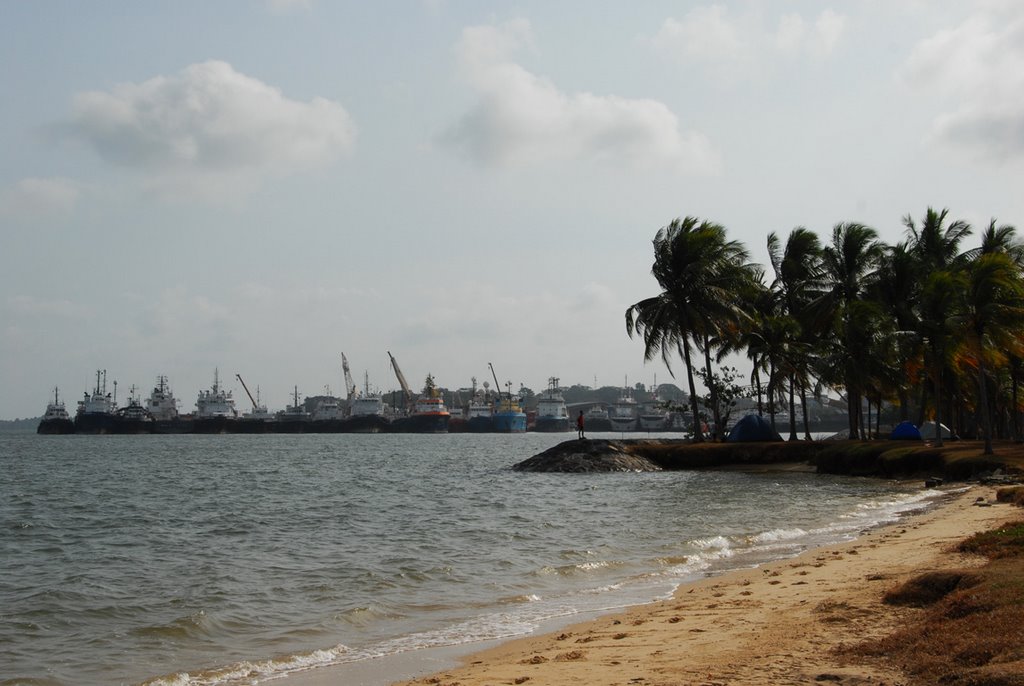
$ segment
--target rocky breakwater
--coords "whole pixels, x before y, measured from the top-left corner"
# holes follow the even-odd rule
[[[565,441],[514,466],[513,470],[539,472],[606,472],[721,469],[726,468],[742,469],[813,470],[817,456],[832,442],[797,441],[793,442],[695,443],[686,439],[627,439],[621,440],[585,439]]]
[[[661,471],[662,467],[650,459],[637,452],[637,441],[623,441],[600,439],[577,439],[563,442],[513,466],[513,470],[531,472],[638,472]]]

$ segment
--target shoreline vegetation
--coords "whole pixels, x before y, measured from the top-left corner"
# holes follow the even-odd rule
[[[651,271],[661,291],[626,308],[626,334],[643,340],[645,361],[660,358],[668,368],[675,356],[683,363],[695,441],[702,441],[703,416],[711,426],[710,439],[720,438],[731,407],[741,395],[756,397],[758,413],[787,414],[790,438],[809,433],[808,399],[825,387],[841,394],[851,437],[868,438],[883,416],[921,425],[927,417],[960,437],[984,440],[987,455],[994,439],[1022,438],[1020,390],[1024,322],[1024,247],[1013,226],[992,220],[980,233],[980,246],[964,250],[961,246],[974,231],[970,225],[930,206],[919,224],[909,214],[904,217],[905,240],[892,246],[881,241],[877,229],[855,222],[839,222],[825,240],[804,226],[795,227],[784,237],[773,231],[766,237],[771,271],[751,261],[747,247],[729,237],[724,225],[694,216],[674,219],[655,233]],[[736,385],[736,369],[723,367],[717,373],[712,363],[743,352],[751,364],[750,387]],[[702,399],[695,390],[698,378],[708,393]]]

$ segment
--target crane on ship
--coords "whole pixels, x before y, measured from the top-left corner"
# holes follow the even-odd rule
[[[342,364],[346,388],[347,394],[347,399],[350,405],[357,395],[357,388],[353,381],[350,371],[350,368],[344,353],[342,353]]]
[[[403,392],[404,405],[407,407],[411,401],[412,395],[405,378],[400,369],[393,355],[388,351],[389,358],[392,366]]]
[[[493,378],[495,383],[495,388],[499,398],[501,397],[501,392],[500,390],[501,386],[498,380],[494,369],[492,363],[488,362],[488,365],[492,373]],[[508,391],[508,395],[511,399],[511,381],[507,383]]]
[[[236,373],[236,378],[238,379],[253,405],[254,412],[259,410],[258,404],[256,399],[254,399],[251,393],[247,387],[244,381],[240,375]]]

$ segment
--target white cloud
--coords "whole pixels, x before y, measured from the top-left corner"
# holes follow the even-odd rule
[[[530,45],[531,35],[528,21],[518,20],[499,26],[479,26],[465,29],[457,49],[462,71],[479,97],[476,106],[442,137],[442,141],[459,149],[485,164],[516,164],[555,160],[596,160],[640,166],[667,165],[688,171],[705,173],[717,171],[719,164],[717,155],[708,140],[700,133],[680,131],[678,118],[661,102],[651,99],[631,99],[587,93],[565,93],[548,79],[532,73],[510,59],[510,53]]]
[[[766,18],[759,11],[733,15],[727,6],[716,4],[695,8],[681,18],[670,17],[665,20],[651,42],[656,50],[685,64],[695,63],[709,67],[716,76],[726,75],[734,77],[760,72],[765,66],[764,62],[778,55],[798,56],[803,55],[818,59],[830,56],[840,42],[846,29],[847,17],[830,10],[824,10],[812,21],[797,13],[782,15],[774,29],[770,27]]]
[[[24,217],[30,216],[63,215],[70,213],[75,207],[81,194],[80,184],[68,179],[56,178],[26,178],[0,193],[0,215]]]
[[[809,49],[814,53],[822,55],[830,55],[839,43],[846,29],[847,20],[845,16],[828,9],[820,14],[815,23],[815,29],[812,35]]]
[[[57,318],[75,320],[87,318],[90,314],[90,309],[74,303],[66,299],[45,299],[29,295],[23,295],[19,294],[6,297],[6,310],[11,316]]]
[[[955,27],[941,31],[918,43],[898,74],[899,80],[915,89],[935,95],[949,108],[936,115],[930,133],[930,142],[965,150],[982,160],[1001,161],[1024,158],[1024,5],[1003,5],[1003,12],[976,14]]]
[[[656,48],[685,60],[717,61],[723,59],[735,59],[746,51],[748,44],[741,36],[741,27],[729,14],[728,9],[718,4],[708,7],[699,7],[691,10],[683,19],[667,18],[654,38],[654,44]]]
[[[268,176],[294,173],[330,163],[353,148],[355,127],[346,110],[338,103],[317,97],[306,103],[286,98],[278,89],[234,70],[230,64],[218,60],[191,65],[175,76],[158,76],[141,83],[120,84],[109,91],[82,92],[75,97],[70,128],[73,134],[89,143],[103,159],[115,165],[144,173],[149,184],[160,192],[213,195],[250,190]]]

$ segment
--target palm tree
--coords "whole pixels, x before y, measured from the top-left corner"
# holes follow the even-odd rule
[[[978,372],[979,408],[981,413],[986,455],[992,454],[992,430],[986,382],[986,357],[990,354],[1006,359],[1001,353],[994,355],[1020,339],[1024,331],[1024,283],[1019,269],[1010,256],[1004,252],[990,252],[982,255],[971,264],[966,280],[966,287],[963,291],[961,323],[966,334],[968,345],[976,359]]]
[[[766,332],[769,314],[776,308],[777,300],[772,292],[763,284],[764,270],[758,267],[752,274],[751,288],[743,295],[743,308],[748,314],[744,325],[739,331],[739,335],[726,352],[738,352],[743,349],[751,363],[751,386],[757,398],[758,416],[764,416],[762,374],[769,370],[764,343],[768,337]]]
[[[943,445],[941,426],[942,422],[943,375],[948,363],[956,328],[952,323],[958,303],[957,294],[963,287],[963,271],[956,270],[941,270],[930,273],[926,278],[922,290],[920,301],[921,315],[919,327],[921,335],[926,344],[926,363],[930,370],[935,398],[935,433],[934,438],[938,447]]]
[[[935,393],[936,431],[935,441],[942,446],[941,426],[942,406],[942,379],[949,352],[949,336],[953,333],[946,321],[954,312],[953,308],[956,303],[948,289],[957,287],[961,282],[959,274],[969,261],[969,255],[959,253],[959,243],[972,233],[970,225],[962,220],[951,221],[947,226],[948,208],[938,212],[929,206],[919,228],[908,213],[903,220],[907,229],[910,252],[914,255],[919,279],[923,285],[919,307],[919,331],[927,341],[932,368],[931,373]]]
[[[828,289],[813,305],[812,309],[821,317],[827,316],[831,324],[832,364],[822,372],[831,374],[846,390],[849,407],[849,420],[850,438],[854,440],[863,428],[860,418],[865,362],[868,348],[865,344],[866,327],[878,309],[865,298],[872,284],[884,249],[874,229],[860,223],[840,223],[833,227],[831,243],[823,248],[822,257],[825,283]]]
[[[660,354],[671,374],[670,355],[676,351],[686,364],[696,441],[703,440],[691,356],[691,343],[704,351],[706,370],[711,379],[710,353],[716,338],[725,338],[731,329],[735,330],[741,316],[737,296],[747,285],[751,273],[746,263],[747,252],[739,242],[727,240],[724,226],[690,216],[683,219],[676,219],[658,231],[653,241],[655,256],[652,272],[662,290],[660,294],[634,304],[626,310],[626,329],[631,338],[635,332],[644,338],[646,361]],[[712,406],[718,415],[717,399],[712,387]]]
[[[981,246],[976,250],[965,253],[970,260],[976,259],[980,255],[997,252],[1006,254],[1018,268],[1024,267],[1024,243],[1017,239],[1015,227],[1008,224],[997,225],[997,220],[992,218],[988,227],[981,234]]]
[[[969,256],[959,254],[959,243],[973,232],[970,226],[965,220],[957,220],[945,225],[949,210],[944,208],[940,213],[929,207],[919,228],[908,213],[903,219],[909,238],[909,246],[918,259],[919,265],[928,272],[938,269],[947,269],[964,262]]]
[[[888,333],[889,346],[895,356],[893,363],[901,374],[895,374],[890,377],[900,408],[900,420],[909,420],[909,394],[913,377],[910,363],[920,352],[919,320],[915,307],[919,301],[920,291],[920,279],[915,258],[906,242],[892,246],[886,246],[884,259],[878,272],[871,297],[881,305],[893,328]]]
[[[767,241],[768,254],[776,277],[770,287],[777,295],[783,313],[796,323],[795,338],[787,347],[789,358],[786,363],[789,370],[790,440],[796,440],[796,420],[794,416],[794,387],[799,384],[801,394],[805,435],[809,439],[806,392],[811,358],[809,351],[814,349],[819,328],[809,315],[811,311],[808,305],[823,294],[823,271],[821,261],[821,246],[818,237],[804,227],[796,227],[790,232],[783,250],[779,237],[773,232],[769,234]]]

